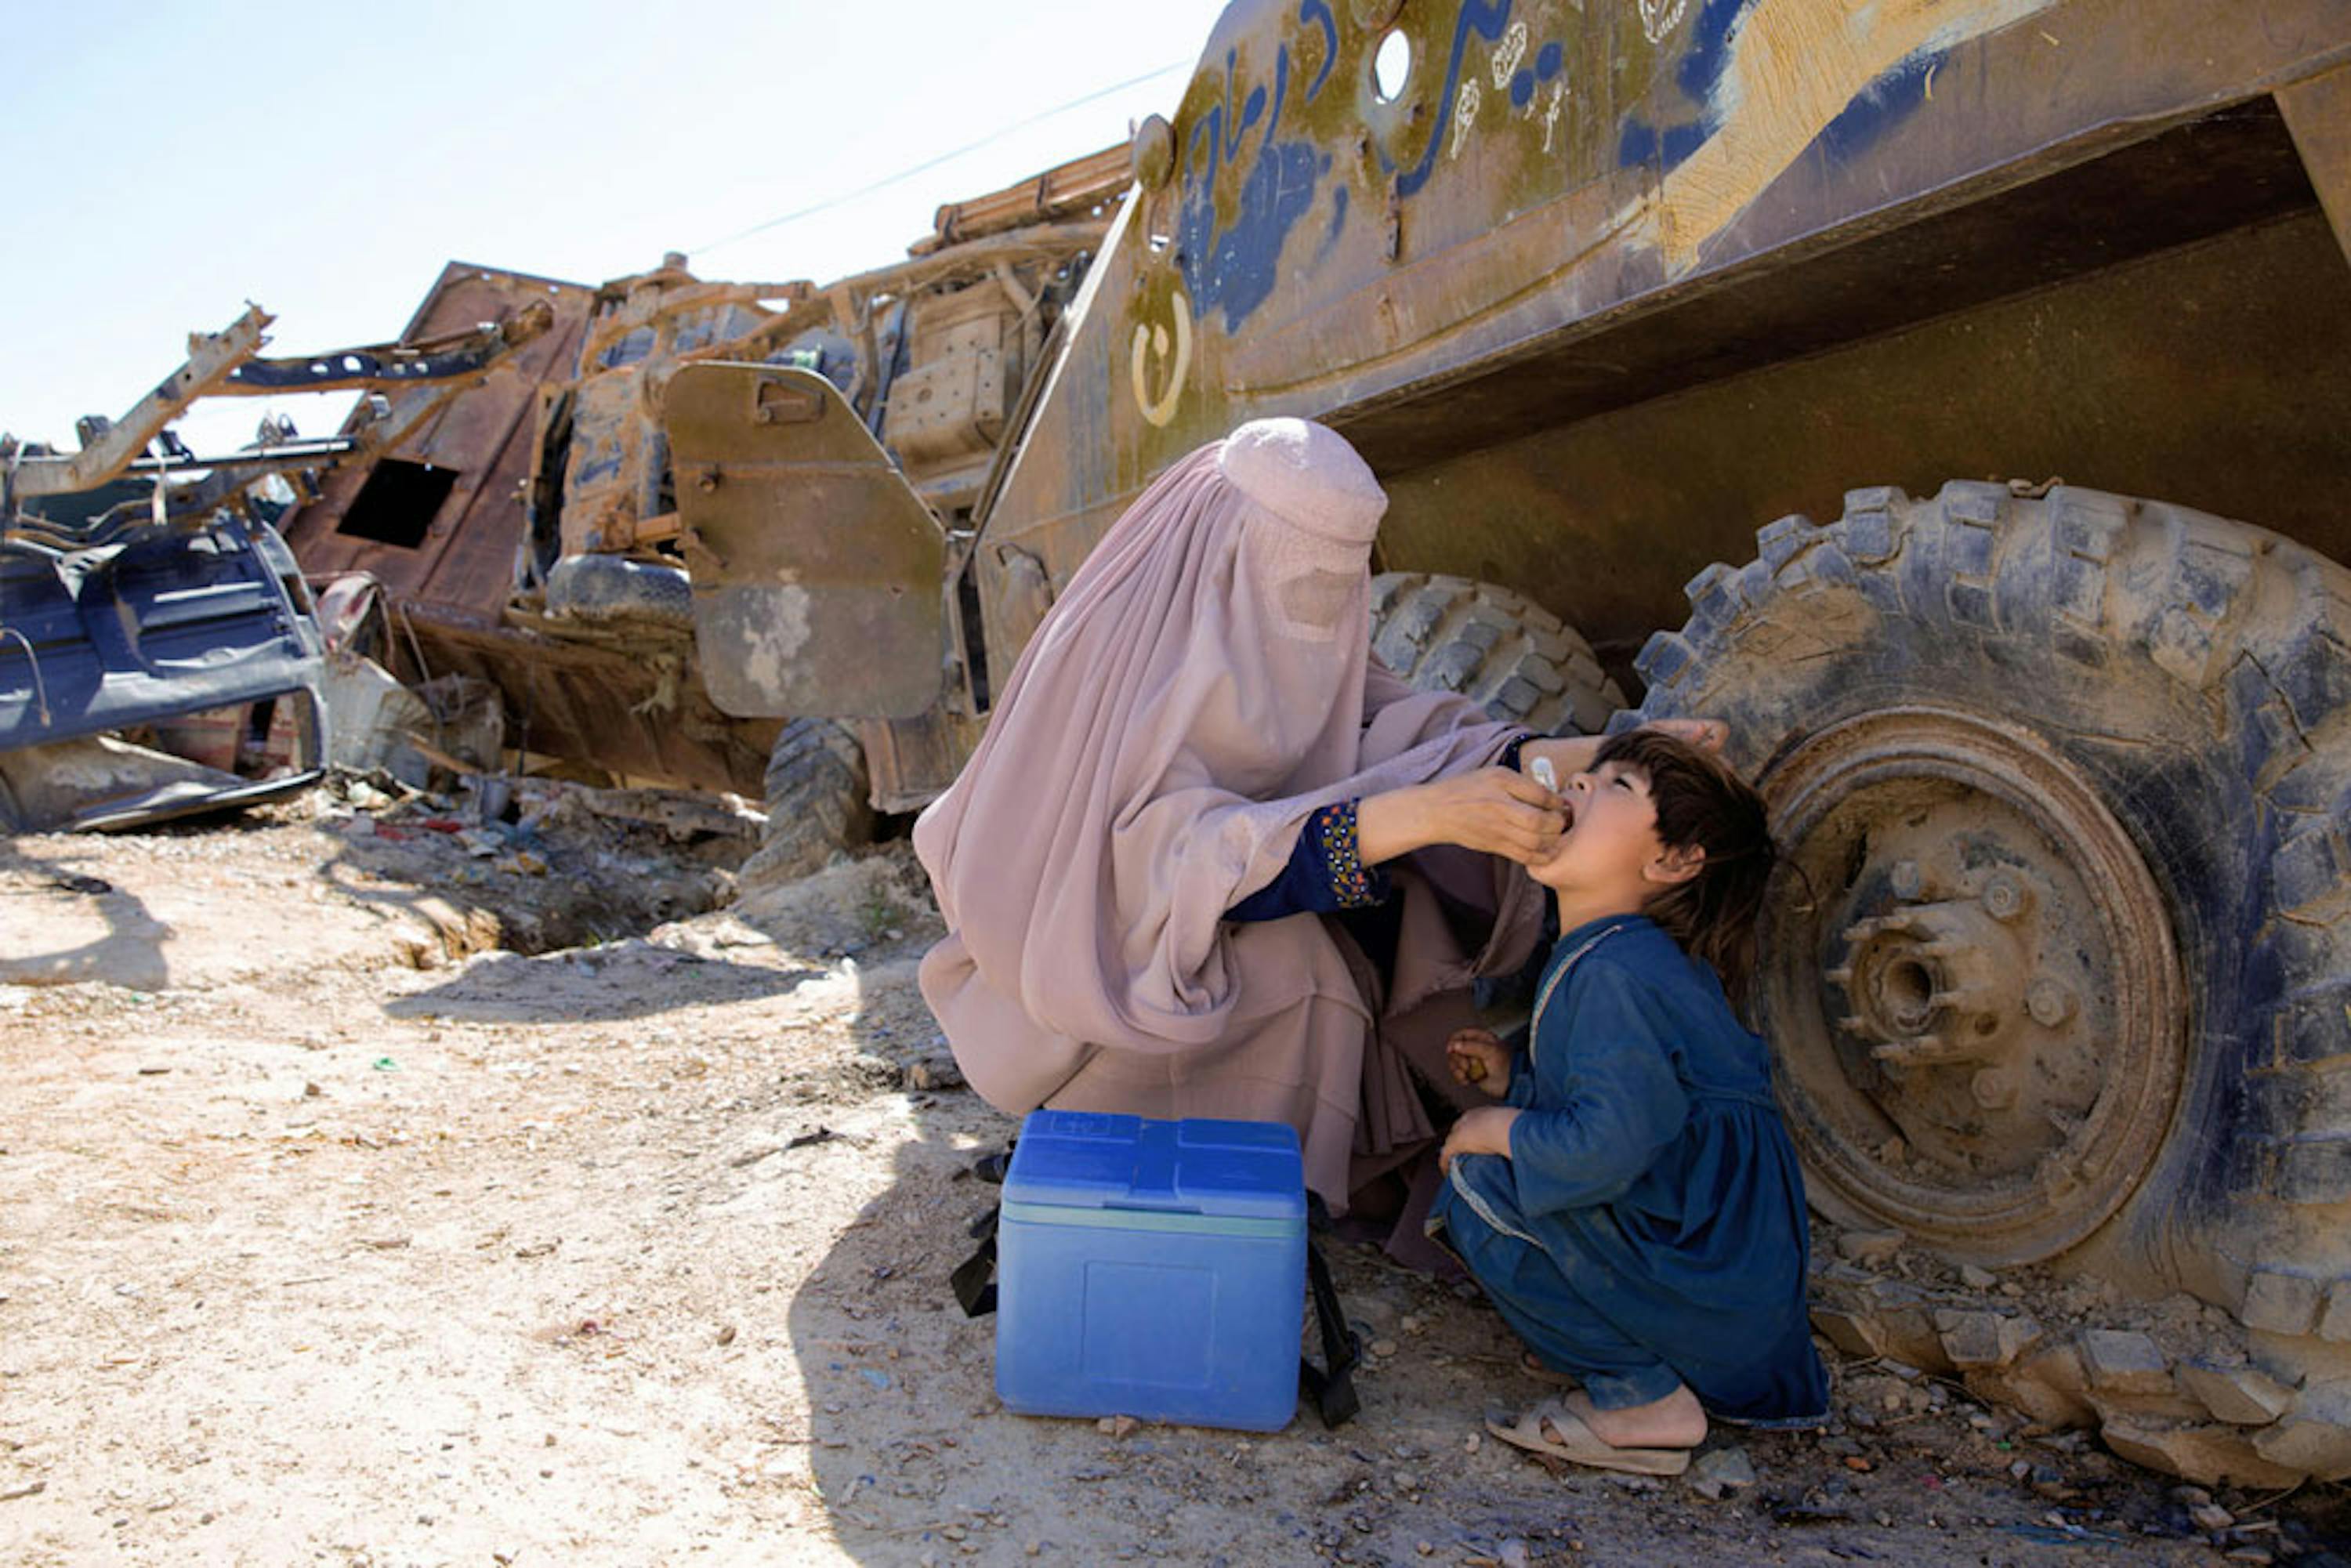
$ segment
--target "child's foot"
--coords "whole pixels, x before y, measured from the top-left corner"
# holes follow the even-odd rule
[[[1636,1448],[1693,1448],[1706,1437],[1708,1424],[1702,1407],[1686,1386],[1677,1386],[1669,1396],[1646,1405],[1612,1410],[1597,1409],[1585,1393],[1578,1389],[1564,1396],[1565,1407],[1583,1421],[1593,1435],[1613,1447]]]

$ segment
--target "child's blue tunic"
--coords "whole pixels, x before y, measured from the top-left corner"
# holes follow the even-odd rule
[[[1738,1023],[1713,973],[1645,916],[1597,920],[1562,936],[1547,967],[1529,1053],[1515,1061],[1506,1103],[1522,1111],[1510,1129],[1511,1156],[1458,1156],[1431,1216],[1510,1322],[1549,1364],[1577,1376],[1602,1409],[1649,1403],[1686,1384],[1710,1412],[1735,1420],[1798,1423],[1826,1415],[1827,1380],[1811,1341],[1805,1297],[1808,1228],[1796,1156],[1772,1100],[1764,1043]]]

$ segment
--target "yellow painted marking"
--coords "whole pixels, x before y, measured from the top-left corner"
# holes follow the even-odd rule
[[[1137,324],[1134,334],[1131,357],[1132,387],[1140,413],[1152,426],[1164,428],[1173,422],[1190,367],[1192,346],[1188,300],[1179,288],[1173,293],[1173,364],[1169,367],[1160,396],[1155,399],[1149,392],[1148,362],[1166,360],[1170,348],[1169,329],[1165,324]]]
[[[1649,205],[1647,225],[1673,275],[1695,266],[1701,246],[1727,225],[1801,155],[1804,149],[1870,85],[1905,60],[1926,50],[1948,48],[2004,27],[2046,8],[2053,0],[1762,0],[1740,24],[1713,106],[1720,129],[1664,180]]]

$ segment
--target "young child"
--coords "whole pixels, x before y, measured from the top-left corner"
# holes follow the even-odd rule
[[[1614,736],[1561,791],[1573,815],[1558,852],[1531,873],[1554,892],[1562,936],[1543,975],[1527,1054],[1515,1059],[1486,1030],[1461,1030],[1447,1042],[1452,1073],[1505,1103],[1469,1110],[1455,1125],[1441,1154],[1447,1177],[1429,1218],[1430,1235],[1450,1245],[1539,1360],[1583,1386],[1491,1431],[1513,1444],[1598,1468],[1679,1474],[1713,1414],[1740,1422],[1804,1425],[1826,1418],[1827,1381],[1811,1342],[1805,1299],[1808,1227],[1795,1155],[1771,1097],[1764,1043],[1737,1022],[1717,973],[1744,982],[1757,913],[1774,857],[1761,798],[1717,757],[1653,730]]]

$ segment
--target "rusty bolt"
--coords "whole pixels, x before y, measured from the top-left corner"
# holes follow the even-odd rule
[[[1131,170],[1134,178],[1147,190],[1156,190],[1165,183],[1174,170],[1176,160],[1175,136],[1172,128],[1165,119],[1155,113],[1146,117],[1135,131],[1130,147]]]
[[[2019,880],[2009,873],[2000,872],[1988,878],[1980,896],[1981,906],[1995,918],[2004,922],[2013,920],[2024,912],[2027,904],[2026,890]]]
[[[1979,1105],[1988,1110],[2001,1111],[2012,1108],[2020,1098],[2020,1090],[2013,1073],[2006,1070],[1989,1068],[1975,1072],[1970,1082],[1970,1093]]]
[[[1891,890],[1896,897],[1907,900],[1916,900],[1924,891],[1924,874],[1919,865],[1914,861],[1905,860],[1897,862],[1890,869],[1889,881]]]
[[[2056,1028],[2068,1021],[2076,1011],[2076,999],[2073,992],[2060,982],[2044,977],[2032,981],[2026,991],[2026,1009],[2036,1022],[2046,1028]]]
[[[705,493],[715,492],[719,486],[721,480],[721,472],[716,465],[705,465],[698,472],[695,482],[698,489]]]

